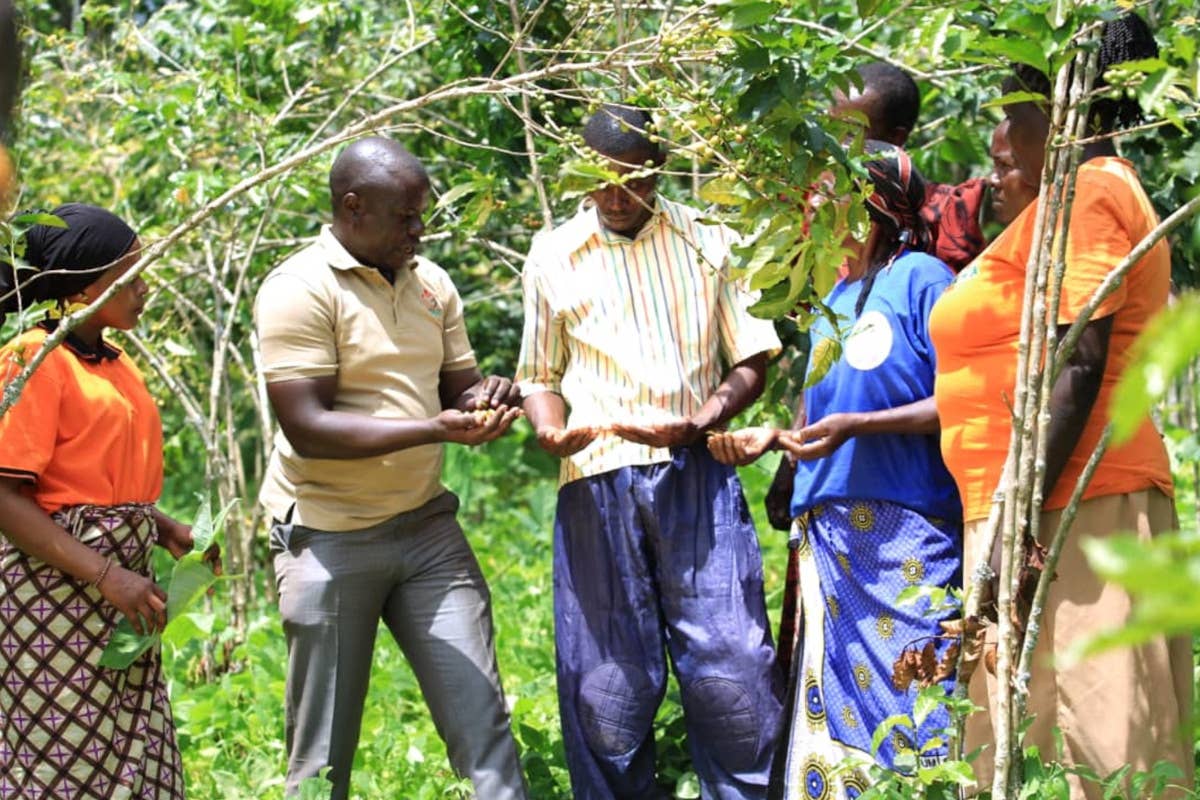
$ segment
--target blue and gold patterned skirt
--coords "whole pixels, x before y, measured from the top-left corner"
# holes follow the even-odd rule
[[[945,759],[946,747],[935,742],[949,723],[949,714],[941,706],[915,728],[896,725],[873,756],[871,742],[878,725],[896,714],[912,715],[918,687],[898,689],[893,681],[893,665],[906,647],[919,650],[932,641],[939,659],[951,642],[941,638],[940,620],[956,615],[950,611],[927,616],[928,598],[898,606],[897,597],[907,586],[961,586],[961,524],[928,517],[899,505],[878,501],[843,501],[820,504],[794,519],[792,538],[799,565],[799,582],[794,588],[800,617],[799,640],[789,679],[793,702],[783,735],[787,744],[782,771],[784,790],[771,792],[791,800],[857,797],[868,786],[865,769],[873,762],[894,770],[909,763],[930,764]],[[952,678],[941,682],[948,693],[954,688]],[[913,757],[896,764],[901,752]]]

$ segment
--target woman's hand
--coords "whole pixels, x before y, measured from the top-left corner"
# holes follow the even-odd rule
[[[856,434],[859,423],[859,415],[854,413],[835,413],[826,416],[816,422],[797,431],[789,431],[781,432],[778,439],[779,446],[798,460],[812,460],[829,456],[850,438]]]
[[[166,624],[166,593],[149,578],[136,573],[114,563],[97,586],[104,598],[128,618],[134,630],[140,635],[163,630]]]
[[[730,432],[714,432],[708,437],[707,446],[714,458],[721,463],[733,466],[744,466],[753,462],[775,445],[780,431],[767,427],[752,427]]]
[[[194,549],[194,539],[191,526],[179,522],[156,507],[153,513],[158,532],[157,543],[166,549],[177,560]],[[204,552],[202,559],[212,570],[215,576],[223,575],[223,566],[219,543],[213,542]],[[210,587],[209,594],[213,593]]]
[[[193,549],[194,541],[190,526],[179,522],[163,514],[156,515],[156,520],[158,531],[157,543],[166,549],[177,560]]]

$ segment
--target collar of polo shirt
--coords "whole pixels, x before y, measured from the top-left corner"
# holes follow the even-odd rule
[[[365,269],[383,277],[379,270],[373,267],[360,263],[353,255],[349,253],[333,233],[330,225],[322,225],[318,240],[325,254],[326,260],[330,267],[336,270],[344,270]],[[411,268],[396,276],[391,285],[398,287],[407,279],[412,272]]]

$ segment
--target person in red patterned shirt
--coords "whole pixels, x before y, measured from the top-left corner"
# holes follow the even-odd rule
[[[865,119],[865,138],[881,140],[903,148],[916,124],[920,109],[920,93],[913,78],[898,67],[882,62],[870,62],[855,68],[862,82],[862,89],[852,88],[849,94],[836,92],[830,113],[836,117],[859,116]],[[935,255],[957,272],[967,265],[984,247],[984,236],[980,222],[987,182],[984,178],[974,178],[958,185],[927,182],[926,202],[920,213],[935,237]]]

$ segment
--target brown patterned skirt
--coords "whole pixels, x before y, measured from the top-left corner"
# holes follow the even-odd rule
[[[73,800],[136,798],[171,800],[184,797],[182,768],[158,648],[152,648],[125,670],[102,668],[97,663],[121,615],[97,590],[24,553],[0,536],[0,800],[68,799]],[[147,576],[151,575],[150,555],[158,533],[148,505],[126,505],[113,507],[75,506],[53,514],[53,520],[81,541],[126,568]]]

